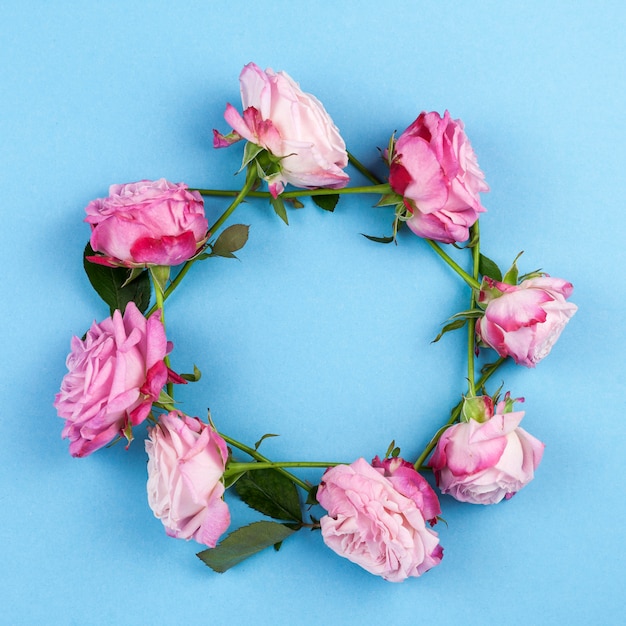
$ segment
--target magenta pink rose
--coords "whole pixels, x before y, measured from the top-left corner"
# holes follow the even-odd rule
[[[544,444],[518,426],[525,412],[505,412],[505,401],[498,403],[494,414],[492,409],[480,420],[471,418],[446,429],[438,442],[430,462],[439,488],[444,494],[448,494],[460,501],[477,504],[494,504],[509,498],[531,481],[543,455]]]
[[[479,168],[475,154],[464,131],[462,120],[452,120],[447,110],[443,118],[436,112],[423,112],[397,139],[390,160],[389,182],[393,190],[402,196],[410,216],[406,224],[418,236],[446,243],[466,241],[469,237],[469,229],[484,210],[478,194],[489,189]]]
[[[156,517],[162,521],[168,536],[187,540],[191,539],[213,548],[230,524],[229,508],[222,498],[224,491],[222,479],[228,457],[226,442],[211,426],[195,418],[174,412],[161,416],[157,425],[149,430],[149,437],[145,445],[148,456],[148,477],[147,488],[149,505]]]
[[[320,102],[313,96],[304,92],[285,72],[263,71],[253,63],[248,63],[239,75],[243,109],[243,116],[229,103],[226,108],[225,119],[234,131],[227,136],[214,131],[214,147],[224,147],[243,139],[261,147],[270,153],[277,171],[268,172],[266,177],[271,193],[275,197],[281,193],[287,183],[302,188],[342,188],[348,183],[350,177],[342,170],[347,166],[348,160],[345,144],[332,120]]]
[[[61,435],[70,440],[70,453],[77,457],[83,457],[106,445],[119,435],[127,433],[128,428],[139,424],[148,416],[153,402],[157,400],[163,387],[168,381],[185,382],[165,366],[164,359],[169,347],[158,312],[146,319],[133,302],[129,302],[123,316],[119,310],[98,325],[95,321],[83,339],[72,337],[71,350],[66,362],[69,371],[63,379],[60,392],[56,396],[54,404],[60,417],[67,421]]]
[[[400,459],[382,461],[374,459],[374,467],[361,458],[349,465],[339,465],[325,471],[317,493],[318,502],[329,512],[320,521],[323,540],[329,548],[368,571],[392,582],[400,582],[409,577],[419,576],[439,563],[443,554],[437,534],[427,527],[427,520],[433,520],[440,512],[438,500],[428,483],[407,463]]]
[[[577,310],[577,305],[566,301],[573,291],[572,283],[545,275],[523,281],[518,285],[511,285],[484,278],[477,303],[485,308],[484,316],[478,319],[476,325],[477,336],[488,346],[492,348],[502,357],[511,356],[516,363],[532,368],[549,353],[567,323]]]
[[[110,266],[141,267],[158,265],[175,266],[192,258],[206,242],[208,223],[205,217],[203,199],[197,191],[190,192],[184,183],[175,184],[162,179],[155,181],[147,181],[111,186],[108,197],[94,200],[86,207],[86,220],[92,227],[90,243],[94,251],[100,254],[88,258],[93,262]]]

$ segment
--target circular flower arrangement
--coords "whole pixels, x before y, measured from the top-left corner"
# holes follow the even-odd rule
[[[380,180],[347,151],[341,135],[321,103],[283,72],[263,71],[251,62],[240,74],[242,113],[228,103],[224,117],[233,130],[225,134],[214,131],[214,147],[223,148],[245,139],[242,167],[246,178],[240,191],[192,189],[163,180],[111,185],[109,197],[94,200],[85,208],[92,233],[85,250],[84,268],[94,288],[109,306],[112,315],[72,340],[66,374],[54,402],[73,456],[83,457],[119,439],[133,440],[133,428],[145,421],[150,423],[145,447],[148,457],[147,497],[150,506],[170,537],[193,539],[206,547],[197,557],[220,573],[267,547],[276,546],[303,528],[318,529],[329,549],[392,583],[419,576],[441,562],[444,552],[434,527],[442,514],[438,496],[424,475],[431,473],[439,490],[462,502],[487,505],[509,499],[534,478],[545,445],[518,426],[524,416],[509,393],[488,395],[485,385],[506,359],[530,368],[546,357],[577,307],[568,301],[573,285],[538,271],[519,276],[516,259],[505,273],[480,250],[479,215],[485,211],[479,194],[489,190],[461,121],[452,119],[449,113],[424,112],[381,153],[388,167],[388,181]],[[201,373],[177,374],[171,370],[164,321],[165,302],[193,265],[212,257],[232,257],[247,241],[248,227],[238,224],[221,228],[244,198],[267,198],[278,216],[287,222],[286,202],[301,207],[300,197],[310,196],[319,207],[332,211],[343,193],[377,194],[379,207],[393,207],[392,234],[368,239],[381,244],[396,241],[397,232],[405,223],[469,286],[468,309],[452,316],[438,335],[467,328],[468,389],[417,460],[404,460],[394,442],[370,462],[362,457],[349,464],[321,462],[273,461],[258,452],[262,439],[251,447],[217,430],[213,422],[184,414],[176,406],[174,385],[197,381]],[[236,529],[223,538],[232,523],[225,493],[230,491],[267,518]],[[204,213],[203,196],[235,196],[226,212],[210,227]],[[441,244],[453,244],[468,253],[471,272],[456,263]],[[321,468],[319,484],[311,484],[294,474],[301,467]],[[345,168],[350,164],[371,184],[350,188]],[[497,356],[477,374],[474,363],[479,350],[493,350]],[[299,190],[284,191],[288,184]]]

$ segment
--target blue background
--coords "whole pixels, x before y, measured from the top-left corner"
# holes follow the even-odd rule
[[[2,407],[0,421],[0,622],[8,624],[159,624],[172,623],[345,624],[389,621],[448,624],[618,624],[624,614],[624,408],[624,216],[626,11],[622,2],[336,2],[36,2],[4,3],[0,9],[1,79],[0,117],[2,197]],[[423,110],[445,110],[463,121],[491,188],[481,223],[484,252],[506,267],[522,248],[521,271],[541,269],[572,281],[579,310],[549,357],[534,370],[506,366],[500,378],[515,396],[526,396],[524,427],[548,445],[535,481],[510,501],[494,507],[475,507],[441,499],[447,524],[438,526],[445,554],[442,564],[421,578],[394,585],[370,575],[324,547],[319,533],[298,533],[277,554],[269,549],[221,576],[195,558],[196,544],[168,539],[146,503],[142,429],[128,452],[120,445],[81,460],[70,458],[52,402],[64,373],[70,338],[108,314],[82,273],[81,254],[89,233],[82,210],[91,199],[106,195],[109,184],[161,177],[195,186],[239,188],[240,147],[213,151],[211,129],[227,130],[222,114],[227,101],[239,107],[238,74],[248,61],[286,71],[325,104],[354,155],[380,169],[378,153],[394,130],[401,131]],[[390,210],[371,208],[371,197],[344,198],[333,215],[308,204],[284,225],[263,201],[248,202],[230,221],[251,224],[250,241],[237,260],[212,260],[194,268],[168,306],[168,332],[175,345],[173,367],[184,372],[196,362],[204,377],[178,394],[186,412],[203,416],[209,406],[220,429],[251,444],[266,432],[281,433],[262,447],[272,459],[344,460],[383,454],[393,438],[408,458],[415,457],[464,391],[464,332],[430,343],[449,314],[467,307],[467,291],[420,240],[406,232],[395,247],[372,244],[358,234],[388,234]],[[235,525],[255,518],[241,506],[231,503]],[[224,211],[226,201],[208,200],[209,220]]]

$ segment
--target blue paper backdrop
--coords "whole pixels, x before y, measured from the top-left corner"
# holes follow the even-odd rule
[[[2,408],[0,420],[0,622],[8,624],[160,624],[173,623],[344,624],[398,622],[450,624],[619,624],[624,612],[624,357],[624,219],[626,7],[622,2],[293,2],[36,2],[4,3],[0,9],[1,80],[0,117],[2,197]],[[221,115],[227,101],[239,106],[238,73],[248,61],[286,71],[324,102],[354,154],[374,168],[393,130],[401,131],[423,110],[445,110],[463,120],[491,188],[481,223],[484,251],[505,267],[522,248],[521,271],[541,269],[573,281],[579,310],[550,356],[534,370],[506,367],[501,375],[507,389],[526,397],[524,426],[548,445],[535,481],[510,501],[491,508],[442,501],[447,525],[438,525],[445,556],[441,565],[422,577],[396,586],[370,575],[325,548],[318,533],[299,533],[276,554],[269,549],[224,575],[215,574],[194,557],[197,545],[167,538],[145,502],[145,455],[140,435],[128,452],[120,445],[79,461],[70,458],[52,402],[64,373],[70,338],[108,314],[82,274],[81,253],[88,236],[83,207],[114,183],[162,177],[196,186],[239,188],[240,148],[213,151],[211,128],[228,129]],[[351,460],[383,453],[394,438],[408,458],[416,456],[464,390],[464,333],[430,344],[447,316],[466,307],[467,292],[422,242],[406,233],[395,247],[372,244],[358,234],[388,234],[390,211],[372,208],[370,197],[343,198],[333,215],[308,204],[284,225],[262,201],[245,204],[230,221],[251,224],[250,240],[237,261],[216,259],[194,269],[167,309],[175,369],[202,368],[203,380],[179,393],[186,411],[203,416],[208,406],[221,429],[252,444],[264,431],[282,435],[263,444],[273,459]],[[208,200],[209,218],[219,215],[227,203]],[[235,523],[254,518],[233,502]]]

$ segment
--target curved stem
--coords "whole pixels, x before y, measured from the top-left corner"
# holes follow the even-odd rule
[[[164,303],[164,286],[169,275],[169,267],[157,266],[149,268],[149,274],[153,284],[155,293],[155,303],[153,309],[160,311],[160,320],[165,330],[166,326],[165,324]],[[173,398],[173,383],[168,381],[166,388],[168,395]],[[166,354],[164,358],[165,365],[170,369],[171,365],[169,354]],[[154,311],[151,309],[148,313],[147,318]]]
[[[248,463],[244,462],[230,462],[226,468],[235,472],[239,471],[243,472],[245,471],[267,469],[294,468],[323,468],[325,469],[342,464],[338,462],[309,462],[305,461],[301,462],[274,462],[270,461],[264,462],[257,461]]]
[[[429,239],[424,239],[438,255],[473,289],[480,289],[480,283],[473,277],[464,270],[433,240]]]
[[[318,188],[314,189],[301,189],[280,194],[280,198],[287,199],[326,195],[370,194],[378,194],[382,195],[392,191],[388,183],[378,183],[374,185],[370,185],[353,187],[346,187],[339,189]],[[196,191],[205,196],[225,197],[236,196],[241,193],[234,190],[225,190],[190,188],[192,191]],[[271,198],[271,193],[263,191],[251,191],[245,194],[247,197],[261,198]],[[215,225],[211,228],[211,233],[215,229]],[[219,226],[221,223],[215,223]]]
[[[237,194],[234,200],[220,217],[208,230],[209,234],[214,234],[230,216],[249,193],[256,182],[258,178],[256,168],[251,164],[249,164],[246,171],[246,180],[241,190]]]
[[[468,319],[468,374],[469,396],[472,397],[476,395],[475,374],[475,333],[476,319],[472,317]],[[479,224],[477,220],[471,229],[471,240],[475,242],[472,248],[472,257],[473,263],[472,274],[474,279],[478,282],[480,253],[480,243]],[[469,310],[474,309],[476,301],[475,289],[471,289]]]
[[[374,184],[379,184],[383,182],[367,168],[352,154],[348,151],[349,162],[353,167]]]
[[[426,469],[424,463],[436,445],[443,432],[457,420],[462,410],[463,399],[452,411],[449,419],[444,426],[439,429],[435,435],[427,445],[414,464],[415,470]],[[506,361],[506,357],[500,357],[497,361],[487,367],[485,372],[476,384],[476,388],[483,386],[501,365]]]
[[[222,438],[229,444],[247,454],[260,463],[271,463],[268,458],[262,455],[255,449],[250,447],[223,433],[219,433]],[[307,492],[311,490],[311,485],[310,485],[285,469],[281,467],[277,467],[276,469],[294,483]]]
[[[209,235],[216,232],[245,198],[246,196],[251,195],[251,190],[257,179],[256,171],[253,167],[249,166],[246,173],[246,180],[244,185],[240,191],[232,191],[213,193],[208,193],[203,195],[232,195],[236,196],[226,210],[208,230]],[[167,299],[178,286],[197,259],[196,257],[185,262],[174,279],[170,283],[163,293],[163,301]],[[146,315],[148,316],[158,308],[158,303],[150,309]],[[196,190],[201,193],[204,191],[212,192],[216,190]]]

